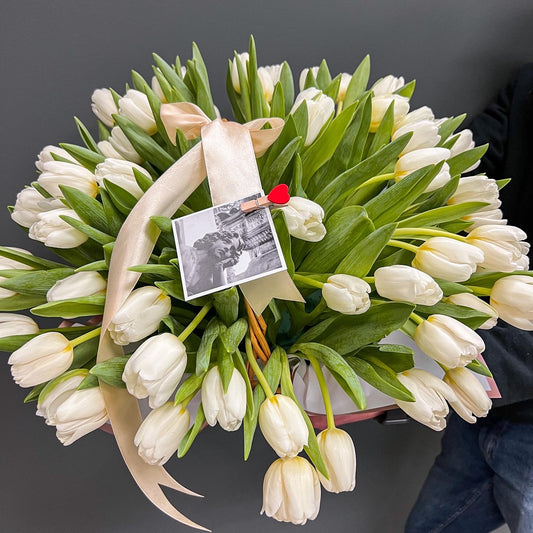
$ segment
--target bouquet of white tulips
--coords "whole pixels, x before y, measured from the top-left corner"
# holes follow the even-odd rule
[[[169,64],[156,54],[151,83],[134,71],[124,93],[98,88],[91,98],[97,124],[89,128],[76,119],[82,143],[45,147],[37,157],[38,178],[18,194],[10,216],[32,239],[42,242],[57,259],[42,258],[20,248],[0,247],[0,349],[13,352],[8,361],[17,384],[31,389],[25,401],[37,401],[37,414],[56,427],[59,440],[66,445],[107,423],[112,389],[137,399],[147,398],[151,410],[127,442],[152,469],[186,453],[205,424],[244,433],[244,458],[248,459],[257,425],[278,458],[265,474],[263,512],[277,520],[301,524],[318,516],[321,488],[331,492],[352,491],[355,485],[355,449],[349,434],[337,428],[325,374],[333,376],[358,411],[367,405],[360,380],[390,396],[407,414],[437,431],[445,427],[449,405],[469,423],[486,414],[492,405],[474,373],[490,376],[490,371],[478,358],[485,348],[476,328],[491,328],[500,319],[523,329],[533,330],[533,287],[524,232],[503,220],[498,192],[508,181],[472,174],[487,146],[475,147],[470,130],[455,133],[465,116],[436,119],[429,107],[409,109],[415,83],[390,75],[369,85],[369,57],[364,58],[352,74],[331,75],[326,63],[302,71],[296,96],[289,63],[259,68],[253,38],[248,53],[236,54],[228,63],[226,87],[236,123],[276,117],[284,122],[280,135],[256,161],[264,190],[287,183],[292,197],[287,205],[271,211],[289,275],[307,303],[272,299],[261,315],[255,314],[237,287],[185,301],[171,220],[212,206],[205,180],[170,218],[156,213],[151,218],[155,245],[147,262],[131,266],[122,275],[137,273],[136,286],[105,325],[99,325],[111,295],[107,285],[115,244],[126,220],[157,180],[199,143],[181,130],[170,136],[162,121],[161,107],[178,101],[196,105],[210,121],[222,120],[212,98],[206,67],[196,45],[191,61]],[[292,387],[296,365],[311,365],[321,389],[328,427],[317,436]],[[415,366],[411,347],[379,342],[397,329],[413,339],[420,349],[444,369],[444,380]],[[96,360],[105,330],[123,355]],[[13,313],[28,310],[34,316],[70,320],[61,327],[43,329],[27,314]],[[208,429],[198,438],[210,438]]]

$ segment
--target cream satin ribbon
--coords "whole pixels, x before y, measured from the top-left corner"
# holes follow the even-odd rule
[[[202,135],[203,141],[190,150],[166,171],[139,200],[123,224],[115,243],[109,268],[107,291],[97,362],[124,355],[122,348],[114,344],[108,331],[108,325],[139,280],[140,273],[129,271],[129,267],[147,263],[161,231],[149,219],[155,215],[171,217],[207,176],[206,163],[209,169],[211,191],[214,203],[218,204],[244,197],[261,189],[255,158],[263,154],[281,133],[284,122],[280,118],[259,119],[243,125],[218,119],[212,122],[194,103],[163,104],[160,116],[171,139],[175,139],[176,129],[180,129],[189,140]],[[146,464],[139,455],[133,441],[142,420],[137,400],[125,391],[99,382],[116,440],[125,462],[138,485],[151,502],[168,515],[180,522],[198,529],[209,531],[186,517],[171,505],[161,489],[160,484],[190,495],[198,495],[179,484],[160,466]],[[246,283],[240,286],[253,308],[260,313],[273,297],[304,301],[286,271],[268,277],[268,282],[262,283],[263,279]],[[217,171],[217,160],[220,156],[220,167],[224,172]],[[260,129],[269,122],[271,129]],[[276,294],[275,287],[279,286],[281,294]]]

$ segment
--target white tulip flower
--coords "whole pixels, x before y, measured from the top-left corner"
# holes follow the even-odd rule
[[[27,187],[17,194],[15,205],[11,214],[11,218],[18,224],[23,227],[28,228],[37,221],[40,213],[64,207],[63,201],[55,198],[44,198],[41,193],[32,187]]]
[[[478,379],[466,368],[462,367],[448,370],[443,379],[453,390],[457,397],[457,401],[450,401],[451,406],[459,416],[469,423],[475,423],[479,417],[485,417],[492,406],[492,402]]]
[[[309,434],[308,429],[303,416],[298,406],[290,397],[278,394],[276,394],[262,403],[259,410],[258,420],[262,433],[269,444],[280,457],[294,457],[299,453],[308,442]]]
[[[327,281],[322,288],[322,295],[326,303],[329,308],[344,314],[354,315],[366,312],[370,306],[370,300],[369,295],[371,288],[369,284],[363,280],[354,276],[343,274],[336,274],[329,277]]]
[[[344,102],[346,95],[347,90],[353,76],[347,73],[341,73],[341,78],[339,86],[338,94],[336,99],[337,103]]]
[[[113,146],[108,140],[97,142],[97,146],[101,153],[107,158],[117,159],[121,160],[125,160],[124,156],[116,150]]]
[[[494,285],[491,291],[490,298],[490,304],[497,312],[500,318],[506,322],[522,330],[533,331],[533,278],[529,276],[519,275],[511,275],[499,279]]]
[[[63,445],[67,446],[89,433],[105,424],[108,419],[108,417],[103,396],[99,387],[93,387],[88,389],[76,390],[57,407],[55,414],[56,433],[57,437]]]
[[[142,158],[139,155],[135,150],[133,146],[120,127],[116,126],[111,131],[108,141],[114,149],[127,160],[139,164],[143,162]]]
[[[112,94],[110,90],[106,88],[101,89],[96,89],[93,93],[91,97],[92,102],[91,107],[93,112],[102,123],[109,127],[113,127],[114,123],[113,114],[117,114],[118,110]]]
[[[458,398],[452,388],[434,375],[424,370],[413,368],[397,375],[398,380],[413,394],[416,401],[412,402],[396,400],[397,405],[412,418],[436,431],[440,431],[446,427],[446,417],[449,411],[448,403],[445,401],[456,402]]]
[[[29,229],[29,238],[42,242],[48,247],[66,249],[77,247],[87,241],[88,236],[73,227],[61,218],[61,216],[68,216],[77,220],[81,220],[75,211],[67,208],[55,209],[38,214],[38,220]]]
[[[453,239],[445,237],[434,237],[429,239],[419,247],[412,262],[413,267],[423,271],[436,278],[457,282],[468,280],[477,269],[478,264],[482,263],[484,259],[484,255],[481,249],[475,246]]]
[[[448,199],[447,204],[452,205],[468,202],[485,202],[490,205],[482,209],[492,209],[499,208],[501,204],[499,197],[499,189],[495,180],[491,179],[484,175],[477,175],[473,176],[466,176],[460,178],[456,189],[452,196]]]
[[[63,198],[63,194],[59,187],[61,185],[69,186],[77,189],[94,198],[97,194],[97,183],[93,173],[80,165],[59,161],[50,161],[43,164],[43,171],[37,180],[40,186],[55,198]]]
[[[382,95],[378,95],[373,97],[371,102],[372,108],[371,122],[369,131],[375,133],[382,121],[386,112],[392,103],[394,102],[394,121],[400,121],[405,117],[409,110],[409,100],[405,97],[394,94],[384,94]]]
[[[0,271],[6,269],[28,270],[32,270],[32,267],[18,261],[1,256],[0,257]],[[8,298],[16,295],[17,293],[8,289],[0,288],[0,299]],[[31,255],[28,251],[20,248],[14,247],[6,247],[9,249],[16,251],[25,253]],[[0,276],[0,282],[4,281],[6,278]]]
[[[240,82],[238,72],[237,60],[243,68],[244,73],[246,79],[248,79],[247,72],[247,65],[249,61],[249,54],[246,52],[243,53],[237,54],[237,56],[233,58],[231,68],[231,78],[233,87],[235,91],[239,94],[241,94]]]
[[[457,139],[453,145],[450,149],[451,153],[451,157],[458,155],[475,147],[475,143],[473,139],[472,131],[468,129],[464,129],[455,136]],[[480,161],[478,161],[462,172],[466,173],[475,169],[480,165]]]
[[[325,125],[333,115],[335,110],[335,102],[316,88],[308,88],[298,94],[290,113],[293,114],[299,106],[305,103],[307,107],[308,119],[308,128],[304,146],[308,146],[314,142]]]
[[[307,68],[303,69],[300,74],[299,81],[299,87],[300,91],[304,91],[305,89],[305,83],[309,70],[312,74],[315,80],[318,74],[319,68],[318,66],[313,66],[315,67]]]
[[[261,513],[281,522],[290,522],[297,525],[304,525],[309,520],[314,520],[317,516],[320,508],[321,492],[319,479],[316,471],[308,461],[301,457],[274,460],[265,475],[263,485],[263,502]]]
[[[233,372],[227,391],[224,391],[221,377],[217,365],[207,372],[202,385],[201,393],[202,403],[207,423],[211,426],[216,425],[217,421],[224,430],[229,431],[235,431],[239,428],[246,413],[246,384],[240,373],[234,367]]]
[[[89,374],[88,369],[76,369],[67,372],[49,382],[43,389],[39,395],[37,406],[36,415],[44,418],[47,425],[57,425],[57,410],[60,405],[75,392],[80,384]]]
[[[104,186],[104,179],[126,190],[138,200],[144,193],[137,183],[134,173],[134,169],[147,177],[151,180],[151,176],[143,167],[125,160],[111,158],[107,158],[105,161],[97,165],[95,172],[96,179],[99,185]]]
[[[396,129],[392,135],[391,140],[393,141],[405,134],[412,133],[412,136],[406,146],[402,151],[400,155],[403,155],[409,152],[425,148],[435,147],[440,140],[440,136],[438,133],[439,128],[434,121],[425,120],[409,124]]]
[[[393,131],[396,131],[401,128],[421,122],[429,121],[434,122],[438,126],[437,122],[435,120],[434,114],[432,110],[428,106],[424,106],[411,111],[400,120],[394,123]]]
[[[481,226],[490,225],[507,225],[507,219],[503,219],[503,214],[501,209],[484,209],[479,210],[472,214],[463,216],[462,219],[467,222],[471,222],[470,226],[463,231],[469,233],[473,230]]]
[[[79,298],[99,294],[105,294],[107,283],[105,279],[97,272],[93,271],[81,271],[57,281],[47,292],[46,297],[48,302],[70,299]],[[62,318],[72,318],[79,315],[69,316],[65,316]]]
[[[420,349],[434,360],[450,368],[465,366],[478,357],[485,350],[485,345],[481,337],[473,330],[461,322],[447,315],[433,314],[416,327],[413,338]]]
[[[73,362],[73,347],[65,336],[57,332],[47,332],[35,337],[11,354],[8,362],[11,366],[11,372],[16,383],[22,387],[32,387],[50,380],[65,372]]]
[[[44,164],[51,161],[55,161],[53,154],[69,161],[74,164],[79,165],[79,162],[74,159],[67,151],[62,148],[52,145],[46,145],[41,151],[38,155],[38,159],[35,163],[35,165],[39,171],[44,172]]]
[[[443,293],[440,287],[431,276],[417,269],[404,265],[393,265],[391,266],[378,268],[374,274],[376,290],[380,296],[392,300],[405,301],[420,305],[432,306],[439,302],[443,297]]]
[[[262,67],[257,68],[257,74],[261,84],[263,92],[266,102],[270,104],[271,102],[275,86],[279,82],[282,68],[283,64],[278,64]]]
[[[456,305],[467,307],[481,312],[490,315],[491,318],[487,319],[483,324],[479,326],[479,329],[492,329],[497,324],[498,314],[496,310],[491,306],[478,297],[471,293],[457,293],[446,298],[447,302]]]
[[[388,75],[376,82],[372,88],[372,90],[375,96],[387,95],[391,94],[395,92],[405,85],[405,81],[403,77],[396,77],[392,75]]]
[[[151,86],[152,90],[156,95],[163,103],[167,103],[167,99],[166,98],[159,82],[159,81],[156,76],[153,76],[151,80]]]
[[[138,455],[147,463],[153,465],[164,465],[177,450],[181,441],[188,430],[190,422],[190,418],[189,411],[180,404],[174,405],[171,401],[155,409],[148,415],[142,423],[137,432],[134,439],[134,443],[138,448]]]
[[[139,399],[149,397],[149,404],[152,409],[160,407],[167,402],[177,387],[183,376],[187,362],[186,349],[182,341],[170,333],[163,333],[149,338],[138,347],[127,362],[124,368],[122,379],[126,385],[129,393]]]
[[[162,290],[154,286],[146,286],[134,290],[127,298],[111,321],[108,329],[114,342],[119,345],[126,345],[132,342],[140,341],[152,333],[156,331],[161,320],[170,313],[171,305],[171,300]]]
[[[317,436],[318,445],[327,468],[330,480],[326,479],[319,471],[318,474],[322,486],[329,492],[337,493],[354,490],[356,481],[356,455],[353,440],[347,432],[338,428],[334,427],[323,430]]]
[[[133,89],[129,89],[124,97],[120,98],[118,102],[119,114],[127,118],[144,131],[150,135],[152,135],[157,131],[157,127],[148,98],[145,94],[140,91]]]
[[[478,226],[470,232],[467,238],[468,243],[477,247],[484,252],[484,261],[479,266],[488,270],[504,272],[512,272],[518,269],[523,253],[527,253],[529,246],[527,243],[522,243],[527,237],[526,232],[515,226],[499,225],[490,225]]]
[[[31,317],[14,313],[0,313],[0,338],[2,338],[17,335],[30,335],[39,333],[39,327],[35,321]]]
[[[326,229],[323,224],[324,212],[323,208],[318,204],[302,197],[292,196],[287,205],[280,208],[283,211],[289,234],[295,237],[306,241],[317,242],[323,239],[326,234]]]
[[[412,151],[401,156],[397,162],[394,170],[395,176],[395,180],[398,181],[413,172],[426,166],[436,164],[450,157],[450,150],[443,148],[435,147],[433,148],[423,148]],[[443,186],[451,180],[448,163],[444,163],[439,172],[425,190],[425,192],[431,192]]]

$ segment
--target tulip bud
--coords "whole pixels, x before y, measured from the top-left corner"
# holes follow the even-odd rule
[[[391,138],[392,142],[406,133],[413,133],[407,145],[402,151],[400,155],[403,155],[409,152],[425,148],[435,147],[441,139],[438,133],[439,128],[434,121],[424,120],[403,126],[395,130]]]
[[[152,135],[157,131],[157,127],[148,98],[144,93],[134,89],[129,89],[124,97],[121,98],[118,103],[119,109],[119,114],[129,119],[143,130],[150,135]]]
[[[64,372],[71,366],[73,359],[73,349],[67,338],[58,332],[48,332],[35,337],[11,354],[7,364],[11,365],[11,372],[16,383],[22,387],[31,387],[45,382],[58,376]]]
[[[423,271],[436,278],[456,282],[468,280],[476,270],[479,263],[483,262],[484,258],[484,254],[479,248],[463,242],[454,239],[443,237],[434,237],[429,239],[419,247],[412,262],[413,267]]]
[[[481,209],[472,214],[463,216],[462,220],[473,223],[463,231],[468,233],[480,226],[489,225],[507,225],[507,219],[503,219],[503,214],[501,209],[490,209]]]
[[[109,89],[103,88],[105,89],[98,89],[94,91],[91,97],[92,102],[91,107],[93,112],[102,123],[109,127],[113,127],[114,123],[113,114],[117,114],[118,110],[111,92]]]
[[[240,373],[234,368],[227,392],[224,392],[223,386],[218,367],[215,366],[207,372],[203,382],[201,391],[202,403],[207,423],[213,427],[218,421],[221,427],[227,431],[235,431],[239,428],[246,413],[246,384]]]
[[[281,457],[293,457],[297,455],[308,442],[309,432],[303,416],[298,406],[292,399],[287,396],[277,394],[267,399],[260,406],[258,418],[260,427],[264,437],[277,454]]]
[[[30,317],[13,313],[0,313],[0,338],[2,338],[17,335],[30,335],[39,333],[39,327],[34,320]]]
[[[186,349],[183,343],[175,336],[169,333],[165,333],[149,338],[138,347],[125,365],[122,379],[126,384],[129,393],[139,399],[149,397],[149,404],[152,409],[160,407],[169,399],[181,380],[187,363]]]
[[[11,218],[18,224],[26,228],[28,228],[37,221],[40,213],[64,207],[64,204],[59,199],[42,197],[42,194],[32,187],[27,187],[17,194],[15,205],[11,214]]]
[[[292,196],[287,205],[281,208],[284,214],[289,234],[295,237],[306,241],[315,242],[322,240],[326,233],[326,229],[322,222],[324,217],[324,211],[320,205],[310,200],[296,196]]]
[[[147,463],[153,465],[164,465],[169,459],[177,450],[181,441],[187,432],[190,424],[190,416],[188,410],[180,404],[176,405],[169,402],[155,409],[147,416],[139,428],[134,439],[134,443],[138,448],[138,455]]]
[[[344,274],[336,274],[329,277],[322,289],[322,295],[329,308],[344,314],[354,315],[366,312],[370,306],[370,300],[369,295],[371,288],[368,283],[361,279],[356,277]]]
[[[477,247],[483,251],[484,255],[484,261],[479,266],[488,270],[503,272],[512,272],[517,270],[524,250],[522,241],[527,238],[526,233],[519,228],[514,226],[505,226],[497,225],[486,225],[477,227],[470,232],[467,238],[468,243]],[[526,242],[526,252],[529,247]]]
[[[308,146],[313,143],[318,136],[322,129],[332,116],[335,109],[334,101],[316,88],[309,88],[299,93],[289,114],[293,114],[299,106],[305,103],[307,107],[308,117],[308,128],[304,146]]]
[[[329,476],[329,480],[324,477],[319,471],[318,474],[320,481],[325,489],[330,492],[338,493],[346,491],[351,491],[355,488],[356,460],[355,448],[352,439],[348,433],[340,429],[333,427],[320,432],[317,436],[318,445],[322,456],[326,465]]]
[[[0,271],[6,269],[32,270],[32,267],[18,261],[1,256],[0,257]],[[8,289],[0,288],[0,299],[3,299],[11,297],[17,294],[17,293]],[[12,250],[21,252],[32,255],[26,250],[20,248],[12,247],[5,247]],[[0,276],[0,282],[4,281],[6,278]]]
[[[238,72],[237,60],[242,66],[247,80],[247,65],[249,61],[249,54],[246,52],[239,54],[233,58],[231,68],[231,78],[233,87],[235,91],[239,94],[241,94],[240,82]]]
[[[434,122],[438,127],[437,120],[436,122],[432,109],[426,106],[417,109],[409,112],[408,114],[399,121],[395,122],[394,126],[393,131],[397,131],[398,129],[409,125],[413,125],[419,122],[426,121]]]
[[[457,135],[457,139],[453,145],[450,149],[451,153],[451,157],[458,155],[475,147],[472,131],[468,129],[464,129]],[[478,161],[464,171],[466,173],[472,171],[480,165],[480,161]]]
[[[168,103],[160,84],[159,81],[156,76],[153,76],[151,80],[151,86],[152,90],[160,100],[164,103]]]
[[[492,316],[485,322],[479,326],[479,329],[490,329],[497,324],[498,314],[495,309],[473,294],[469,293],[459,293],[447,297],[447,302],[457,305],[467,307]]]
[[[97,193],[97,183],[95,177],[92,172],[79,165],[60,161],[51,161],[43,164],[43,171],[37,180],[40,186],[55,198],[63,198],[63,194],[59,187],[61,185],[66,185],[77,189],[92,197],[96,197]]]
[[[85,272],[78,272],[72,275],[57,281],[47,292],[46,297],[48,302],[70,299],[80,298],[97,294],[105,294],[107,284],[105,279],[97,272],[91,271]],[[79,315],[63,316],[63,318],[72,318]]]
[[[398,160],[395,167],[395,180],[398,181],[413,172],[426,166],[436,164],[450,157],[450,151],[444,148],[424,148],[412,151],[401,156]],[[426,189],[425,192],[431,192],[445,185],[450,179],[449,167],[447,163],[444,163],[441,169]]]
[[[337,100],[337,103],[343,102],[346,96],[346,94],[347,90],[353,76],[347,73],[342,73],[341,75],[341,79],[338,92],[336,102]]]
[[[315,80],[318,74],[319,68],[320,67],[316,66],[315,67],[307,68],[303,69],[300,74],[299,81],[299,88],[301,92],[305,90],[305,83],[309,72],[310,70]]]
[[[151,179],[150,175],[145,169],[138,165],[121,159],[107,158],[105,161],[97,165],[95,172],[96,179],[99,185],[104,186],[104,179],[124,189],[138,199],[144,194],[143,190],[139,187],[135,178],[134,169],[148,178]]]
[[[460,367],[448,370],[443,378],[444,382],[452,388],[457,397],[457,401],[450,401],[451,406],[461,418],[470,423],[476,423],[476,417],[485,417],[492,406],[492,403],[480,382],[474,375],[474,374],[465,368]]]
[[[396,77],[392,75],[388,75],[376,82],[372,88],[372,90],[375,96],[387,95],[391,94],[395,92],[405,85],[405,81],[403,77]]]
[[[117,151],[109,141],[105,140],[98,143],[97,142],[97,146],[101,153],[107,158],[117,159],[120,160],[124,160],[123,155]]]
[[[153,286],[146,286],[137,289],[132,292],[112,319],[108,328],[113,341],[117,344],[124,345],[141,340],[157,330],[161,320],[170,313],[171,307],[171,299],[160,289]]]
[[[76,369],[67,372],[49,382],[43,389],[39,395],[38,400],[36,415],[44,418],[47,425],[57,425],[57,410],[60,405],[75,392],[80,384],[89,374],[88,369]]]
[[[280,81],[280,77],[282,68],[282,64],[278,64],[274,65],[257,68],[257,74],[260,81],[265,99],[267,103],[271,102],[274,90],[275,85]]]
[[[384,117],[386,112],[392,103],[394,102],[394,121],[400,121],[409,112],[409,102],[407,98],[399,95],[391,94],[385,94],[381,95],[375,96],[372,99],[372,109],[371,122],[369,131],[375,134]]]
[[[455,319],[446,315],[434,314],[417,326],[413,337],[419,348],[430,357],[440,363],[450,368],[465,366],[473,361],[485,348],[482,338],[469,327]]]
[[[320,484],[317,472],[307,460],[301,457],[275,460],[265,474],[263,485],[263,504],[261,512],[281,522],[290,522],[297,525],[304,525],[309,520],[314,520],[319,513],[321,495]]]
[[[380,296],[392,300],[405,301],[420,305],[425,305],[430,306],[434,305],[442,299],[443,293],[439,285],[430,276],[423,272],[414,268],[404,265],[395,265],[391,266],[378,268],[374,273],[376,290]]]
[[[69,161],[74,164],[79,165],[78,161],[75,160],[67,151],[62,148],[56,146],[50,145],[46,145],[41,151],[38,155],[38,159],[35,163],[35,165],[39,171],[44,172],[44,164],[51,161],[56,161],[52,154],[53,154]]]
[[[99,386],[75,391],[57,407],[55,414],[56,433],[57,437],[63,445],[68,446],[80,438],[105,424],[108,418],[103,396]]]
[[[88,236],[73,227],[61,218],[61,216],[68,216],[77,220],[81,220],[75,211],[67,208],[62,208],[40,213],[37,221],[29,229],[29,237],[44,243],[48,247],[66,249],[77,247],[87,241]]]
[[[490,298],[490,304],[504,321],[520,329],[529,331],[533,331],[533,278],[521,275],[513,275],[500,278],[494,285],[491,291]]]
[[[397,375],[398,380],[411,392],[416,401],[411,402],[396,400],[397,405],[412,418],[436,431],[440,431],[446,427],[446,417],[449,411],[446,401],[457,402],[457,396],[450,386],[432,374],[420,369],[413,368]]]
[[[492,209],[500,207],[501,203],[499,199],[499,189],[495,180],[491,179],[484,175],[460,177],[456,190],[446,203],[449,205],[454,205],[467,202],[485,202],[491,204],[484,209],[490,208]]]
[[[120,127],[116,126],[111,131],[108,141],[111,145],[113,149],[123,156],[123,158],[127,160],[138,164],[142,163],[143,160],[135,150],[133,146]]]

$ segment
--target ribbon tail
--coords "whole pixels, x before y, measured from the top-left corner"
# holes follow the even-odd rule
[[[245,297],[256,314],[260,315],[268,305],[273,298],[300,302],[305,303],[305,300],[295,285],[287,271],[282,271],[263,278],[247,282],[239,285]]]

